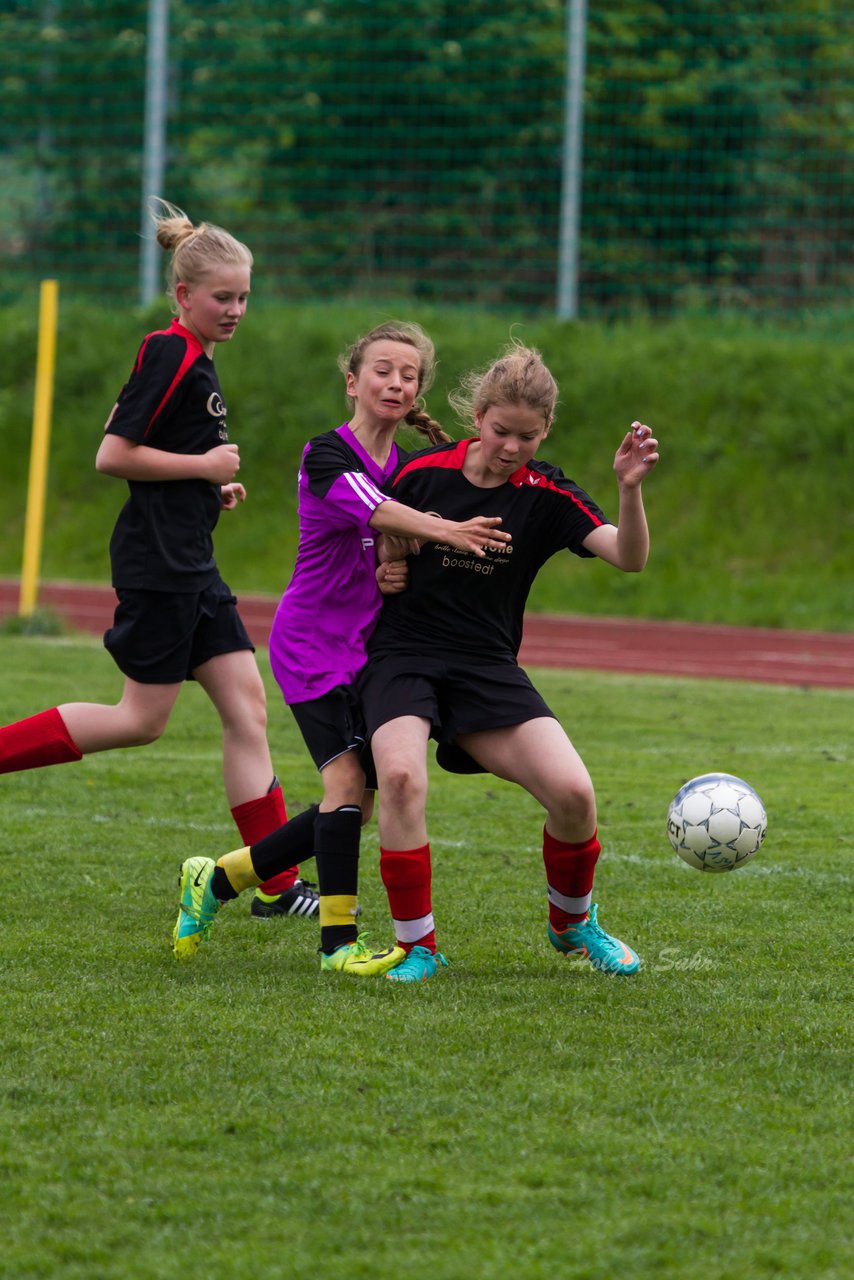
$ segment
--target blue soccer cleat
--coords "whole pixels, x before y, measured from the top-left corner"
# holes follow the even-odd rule
[[[436,974],[439,965],[448,966],[448,961],[439,953],[434,954],[422,946],[414,946],[404,960],[384,976],[390,981],[412,983],[424,983]]]
[[[591,904],[587,918],[579,923],[569,925],[565,930],[558,932],[549,924],[548,937],[555,949],[564,954],[584,956],[594,968],[604,973],[630,975],[637,971],[641,962],[636,953],[624,943],[606,933],[597,922],[597,904]]]

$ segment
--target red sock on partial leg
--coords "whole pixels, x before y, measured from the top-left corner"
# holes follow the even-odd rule
[[[398,851],[381,848],[380,871],[387,892],[397,942],[408,954],[416,944],[436,954],[435,930],[431,902],[431,868],[430,843],[415,849]]]
[[[276,830],[288,820],[282,790],[276,777],[265,795],[232,808],[231,812],[245,845],[251,846]],[[298,867],[294,866],[277,874],[260,886],[262,892],[272,897],[291,888],[298,877]]]
[[[557,840],[543,827],[543,855],[547,878],[550,922],[555,932],[563,932],[570,924],[577,923],[585,918],[590,907],[595,868],[601,849],[596,830],[587,841],[572,843]]]
[[[73,740],[58,709],[52,708],[23,720],[0,728],[0,773],[22,771],[56,764],[79,761],[83,754]]]

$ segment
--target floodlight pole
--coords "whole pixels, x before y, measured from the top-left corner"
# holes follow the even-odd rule
[[[162,195],[163,179],[165,167],[165,137],[168,89],[168,20],[169,0],[149,0],[148,11],[146,50],[146,85],[144,143],[140,228],[141,242],[140,269],[140,306],[147,306],[155,297],[158,289],[159,249],[153,234],[147,203],[150,197]]]
[[[565,84],[561,203],[559,221],[557,315],[559,319],[575,319],[578,315],[579,237],[582,179],[583,103],[586,57],[587,0],[567,0],[566,27],[566,80]]]

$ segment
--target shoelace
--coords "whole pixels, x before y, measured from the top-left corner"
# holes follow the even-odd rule
[[[617,954],[622,955],[620,944],[614,939],[598,924],[598,920],[589,916],[585,923],[585,929],[594,935],[608,950],[612,954]]]
[[[612,951],[619,951],[619,947],[615,940],[609,935],[595,922],[588,922],[591,931],[595,934],[596,938],[604,944]]]

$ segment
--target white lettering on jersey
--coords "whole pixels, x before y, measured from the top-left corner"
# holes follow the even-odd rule
[[[212,392],[208,399],[206,407],[209,414],[214,417],[223,417],[228,413],[221,397],[217,392]]]
[[[374,538],[363,537],[361,540],[363,550],[368,550],[374,547]]]

